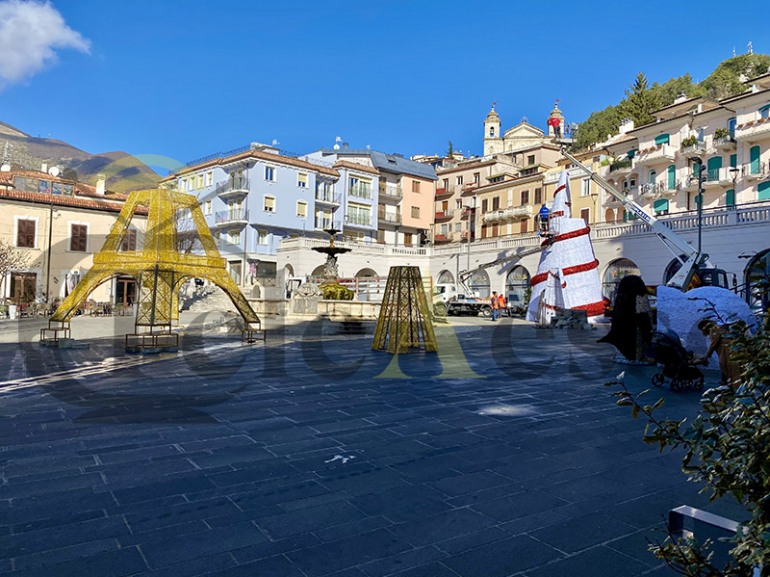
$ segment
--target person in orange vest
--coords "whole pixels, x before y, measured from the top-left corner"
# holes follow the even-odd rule
[[[498,317],[498,308],[499,304],[496,290],[495,292],[494,290],[490,299],[490,303],[492,312],[492,316],[491,320],[496,321]]]
[[[506,311],[506,299],[505,297],[501,292],[498,296],[498,310],[500,315],[502,315],[503,311]]]

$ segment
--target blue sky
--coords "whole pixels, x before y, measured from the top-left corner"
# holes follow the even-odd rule
[[[768,14],[764,2],[743,0],[738,11],[719,12],[724,3],[661,1],[634,2],[578,1],[484,3],[480,2],[399,0],[339,1],[154,0],[57,0],[31,8],[44,9],[37,35],[16,33],[0,21],[0,119],[34,136],[57,137],[92,153],[121,150],[134,154],[157,154],[182,162],[254,142],[278,142],[280,147],[298,154],[333,145],[337,135],[356,148],[370,147],[386,152],[441,154],[451,139],[455,149],[481,155],[483,120],[494,100],[505,130],[525,118],[542,129],[556,98],[568,121],[581,122],[592,112],[617,103],[638,72],[644,72],[653,83],[688,73],[703,80],[721,60],[744,53],[750,40],[756,53],[770,53],[770,36],[761,14]],[[0,0],[0,16],[29,8],[27,0]]]

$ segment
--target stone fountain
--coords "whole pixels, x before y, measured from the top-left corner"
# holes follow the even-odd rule
[[[346,253],[352,249],[335,246],[334,239],[339,230],[333,228],[323,229],[329,236],[329,246],[319,247],[313,247],[312,250],[321,253],[326,254],[326,261],[324,267],[324,280],[319,287],[324,299],[339,300],[352,300],[354,295],[353,291],[345,287],[338,282],[339,271],[338,266],[338,255]]]

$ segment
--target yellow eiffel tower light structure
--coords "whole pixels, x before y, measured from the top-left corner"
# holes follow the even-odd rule
[[[96,287],[118,274],[132,275],[139,283],[135,328],[138,334],[140,326],[146,334],[170,333],[173,322],[178,320],[178,294],[182,283],[191,278],[208,279],[226,293],[244,320],[244,338],[252,343],[254,334],[261,330],[261,321],[226,270],[226,260],[221,257],[195,196],[168,189],[152,189],[132,192],[127,199],[100,252],[94,256],[94,264],[56,310],[49,321],[49,329],[41,329],[41,341],[57,341],[60,336],[69,337],[71,319]],[[139,210],[147,212],[146,230],[142,247],[138,250],[122,250],[132,220]],[[187,242],[199,240],[203,254],[190,254],[179,250],[180,239]],[[180,223],[191,223],[193,228],[180,231]],[[139,346],[156,346],[161,342],[152,336],[151,343]]]
[[[438,352],[438,347],[423,286],[419,266],[395,266],[390,268],[383,299],[371,349],[383,351],[393,354],[404,353],[423,347],[426,352]]]

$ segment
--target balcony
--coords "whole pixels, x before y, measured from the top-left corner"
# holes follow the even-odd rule
[[[316,203],[321,204],[333,206],[339,206],[341,203],[340,195],[334,193],[330,191],[317,191],[315,197]]]
[[[477,183],[471,183],[462,185],[462,189],[461,196],[472,196],[479,187],[480,185]]]
[[[434,243],[437,244],[443,243],[450,242],[451,239],[449,238],[447,234],[435,234],[434,237]]]
[[[436,211],[435,216],[435,221],[443,221],[451,219],[454,215],[454,209],[444,209],[446,210]]]
[[[746,123],[737,125],[735,131],[735,139],[739,141],[745,141],[754,142],[770,138],[770,117],[747,122]]]
[[[223,211],[219,211],[214,214],[214,225],[218,227],[237,226],[243,226],[248,224],[248,210],[241,208],[236,208]]]
[[[371,216],[368,214],[348,214],[345,218],[345,225],[347,226],[365,228],[371,228],[372,226]]]
[[[736,143],[734,138],[728,135],[728,136],[715,137],[713,141],[714,148],[719,151],[725,152],[736,151]]]
[[[668,144],[663,144],[648,148],[640,151],[637,160],[637,165],[656,165],[662,163],[675,162],[677,150],[672,146]]]
[[[748,163],[743,165],[741,169],[741,176],[748,181],[753,181],[762,180],[770,176],[769,166],[767,162],[755,162],[753,163]]]
[[[520,220],[528,218],[533,215],[533,206],[528,204],[515,207],[511,207],[504,209],[490,212],[483,215],[483,222],[487,223],[511,220]]]
[[[693,156],[697,156],[705,154],[706,149],[705,142],[700,140],[696,140],[696,141],[685,144],[682,145],[680,151],[682,157],[687,158]]]
[[[617,178],[621,178],[631,173],[634,168],[634,159],[628,158],[623,160],[611,163],[609,167],[609,174]]]
[[[391,213],[383,211],[378,211],[378,220],[380,224],[400,225],[402,221],[401,213],[399,212]]]
[[[232,179],[219,185],[217,192],[218,196],[223,199],[233,198],[246,196],[249,192],[250,189],[249,178],[239,178],[237,179]]]
[[[397,185],[393,184],[380,182],[379,187],[379,195],[380,199],[385,199],[400,200],[403,196],[403,192],[401,187]]]
[[[435,198],[437,200],[451,197],[453,195],[453,191],[451,189],[447,188],[438,188],[436,189]]]
[[[325,230],[332,229],[339,230],[341,229],[341,225],[340,221],[334,220],[330,218],[316,218],[314,222],[314,226],[316,230]]]
[[[350,187],[349,194],[351,196],[363,199],[372,199],[372,188],[370,183],[357,182]]]

